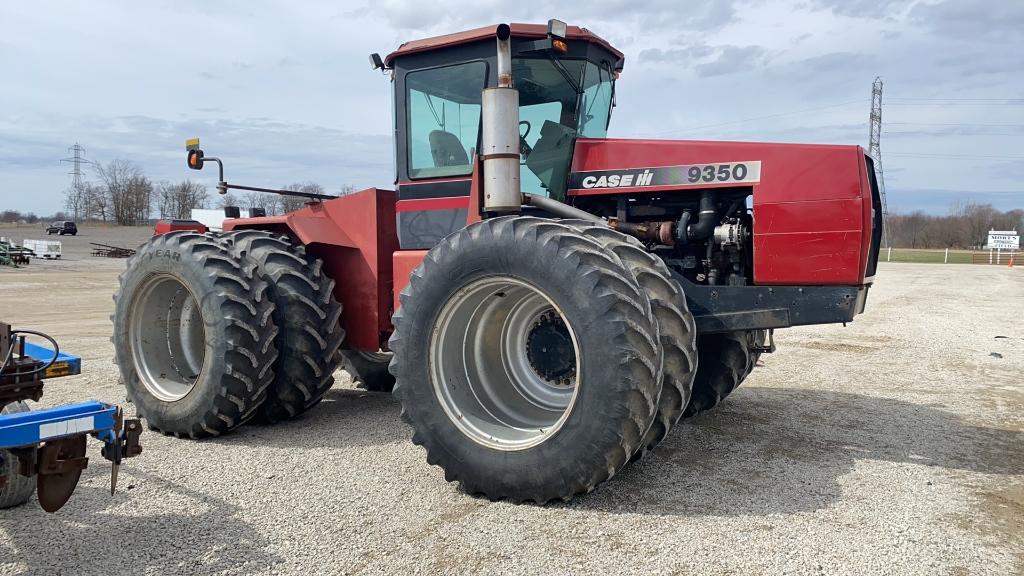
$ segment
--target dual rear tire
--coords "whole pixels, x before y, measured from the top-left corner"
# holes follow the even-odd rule
[[[182,231],[152,237],[131,259],[115,296],[114,335],[115,358],[130,399],[151,427],[170,435],[195,438],[221,435],[252,419],[271,423],[296,416],[314,406],[333,383],[332,375],[340,360],[338,349],[344,334],[338,321],[342,309],[332,295],[333,282],[321,273],[321,263],[282,238],[260,231],[233,232],[222,236]]]

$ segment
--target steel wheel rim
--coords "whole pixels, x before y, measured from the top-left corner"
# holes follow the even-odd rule
[[[478,444],[502,451],[524,450],[545,442],[562,429],[572,412],[578,396],[581,367],[578,338],[563,313],[543,291],[522,280],[505,276],[481,278],[465,286],[452,295],[441,310],[431,332],[428,356],[430,377],[436,397],[450,419],[461,432]],[[532,365],[527,353],[527,340],[542,315],[558,315],[571,341],[574,376],[557,382],[544,378]]]
[[[169,274],[157,274],[148,278],[138,290],[132,304],[133,313],[129,327],[129,340],[136,374],[149,393],[162,401],[173,402],[182,399],[193,390],[206,364],[205,324],[199,300],[177,277]]]

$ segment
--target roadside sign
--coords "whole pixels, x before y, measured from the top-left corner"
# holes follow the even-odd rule
[[[1020,249],[1020,238],[1017,231],[997,231],[993,230],[988,233],[988,241],[985,248],[990,249],[1015,250]]]

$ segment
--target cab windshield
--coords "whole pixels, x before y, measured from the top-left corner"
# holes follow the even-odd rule
[[[613,98],[613,84],[609,66],[584,60],[566,59],[556,61],[537,57],[513,59],[513,78],[520,100],[521,187],[524,192],[558,198],[564,197],[566,180],[574,142],[577,137],[602,138],[606,136]],[[487,84],[487,66],[482,60],[412,71],[405,76],[406,93],[408,172],[411,179],[463,176],[472,173],[471,158],[478,148],[481,117],[481,91]]]
[[[602,138],[606,136],[612,105],[613,84],[609,68],[586,60],[560,60],[519,58],[513,60],[512,68],[514,85],[519,92],[520,106],[520,131],[522,152],[521,187],[523,192],[559,198],[564,197],[566,177],[571,159],[573,141],[577,137]]]

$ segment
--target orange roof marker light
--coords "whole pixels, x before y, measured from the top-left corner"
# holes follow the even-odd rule
[[[204,158],[204,154],[200,147],[200,142],[199,138],[194,138],[186,140],[187,160],[187,164],[190,169],[199,170],[203,169]]]

